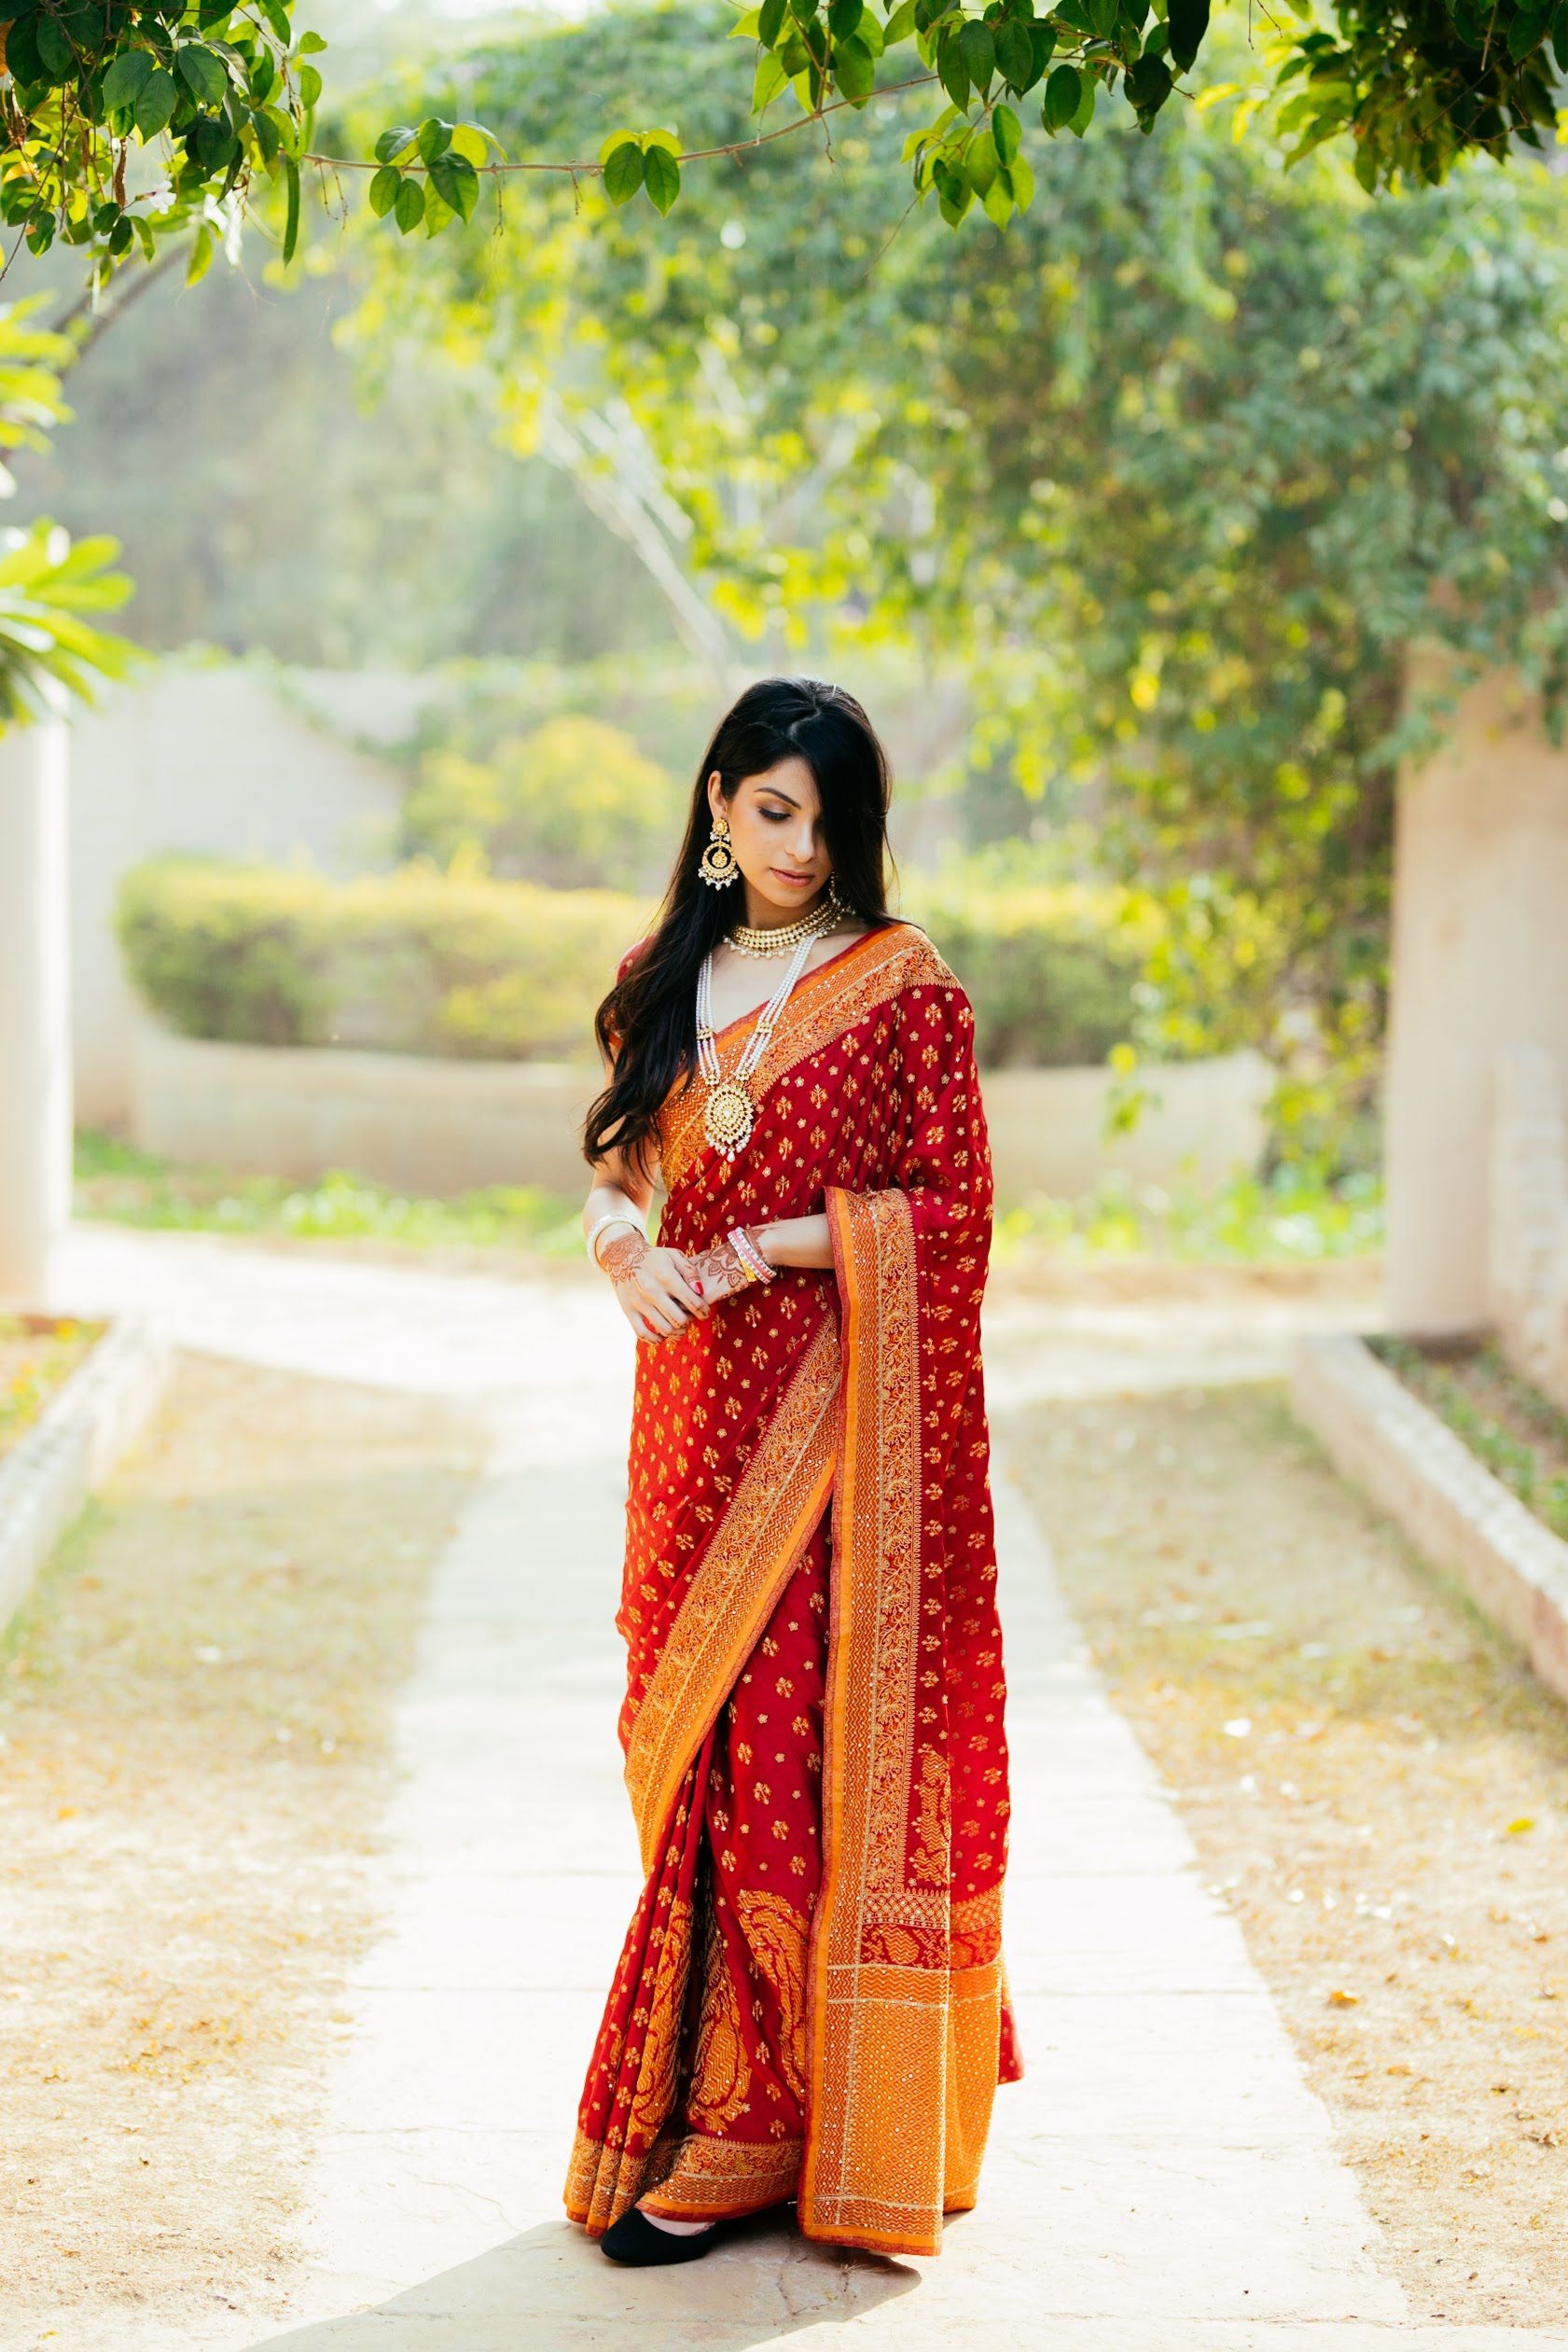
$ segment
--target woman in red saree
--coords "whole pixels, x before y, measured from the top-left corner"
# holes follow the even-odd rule
[[[943,2214],[973,2205],[995,2085],[1017,2073],[999,1943],[1008,1792],[978,1318],[990,1240],[991,1175],[966,998],[923,932],[888,915],[883,889],[887,770],[871,727],[850,696],[816,682],[770,680],[748,690],[719,728],[700,773],[688,834],[656,931],[626,958],[598,1021],[610,1082],[589,1118],[587,1235],[639,1338],[621,1611],[630,1671],[620,1729],[645,1879],[589,2067],[566,2194],[568,2211],[623,2262],[685,2261],[713,2240],[711,2224],[793,2199],[807,2236],[893,2252],[937,2252]],[[643,1224],[657,1172],[668,1192],[654,1247]]]

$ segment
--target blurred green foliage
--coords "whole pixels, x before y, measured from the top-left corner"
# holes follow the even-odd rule
[[[330,1171],[308,1185],[220,1169],[175,1167],[101,1132],[86,1131],[76,1138],[76,1200],[77,1215],[149,1228],[335,1241],[366,1239],[418,1246],[520,1247],[576,1258],[581,1251],[580,1218],[574,1204],[534,1187],[486,1187],[447,1200],[402,1193],[345,1171]]]
[[[524,734],[504,734],[485,760],[449,747],[426,752],[404,804],[404,844],[409,856],[425,855],[444,866],[459,856],[479,850],[490,870],[504,878],[524,878],[560,889],[597,887],[654,891],[660,886],[684,814],[686,790],[664,770],[644,757],[625,731],[588,717],[564,714]]]
[[[1189,1262],[1246,1264],[1283,1261],[1312,1262],[1377,1254],[1384,1240],[1384,1204],[1380,1180],[1367,1172],[1340,1172],[1323,1162],[1297,1160],[1262,1176],[1240,1175],[1212,1190],[1179,1182],[1162,1187],[1113,1172],[1080,1202],[1043,1198],[998,1216],[997,1248],[1004,1262],[1034,1244],[1046,1243],[1053,1255],[1079,1260],[1122,1257],[1154,1256]]]
[[[366,875],[338,885],[312,872],[172,857],[148,861],[125,876],[116,923],[128,970],[144,1001],[177,1034],[272,1045],[329,1045],[473,1058],[562,1058],[590,1053],[590,1018],[621,954],[645,927],[645,911],[636,900],[607,891],[561,891],[412,863],[389,875]]]
[[[346,1046],[476,1058],[582,1058],[591,1053],[591,1017],[621,954],[647,927],[649,901],[601,890],[555,890],[475,872],[461,857],[448,873],[424,861],[338,885],[312,872],[168,857],[137,867],[123,882],[116,921],[128,969],[142,1000],[177,1034],[269,1045]],[[926,925],[973,999],[982,1061],[1039,1065],[1102,1062],[1133,1024],[1137,942],[1159,920],[1119,893],[1022,884],[1004,891],[956,868],[906,894],[909,914]]]
[[[373,383],[420,353],[461,382],[492,384],[495,426],[525,453],[575,430],[728,629],[783,664],[807,646],[853,678],[855,652],[898,643],[937,672],[964,670],[980,696],[976,762],[1012,766],[1029,791],[1076,789],[1101,870],[1160,895],[1169,911],[1144,1010],[1173,1051],[1257,1044],[1284,1070],[1280,1112],[1307,1152],[1365,1111],[1382,1034],[1395,770],[1441,713],[1405,707],[1408,651],[1433,642],[1451,656],[1450,685],[1494,662],[1514,662],[1560,714],[1568,684],[1568,256],[1561,185],[1528,165],[1376,205],[1323,153],[1285,173],[1293,141],[1259,118],[1235,142],[1236,93],[1165,115],[1159,140],[1114,126],[1086,144],[1049,142],[1036,162],[1043,199],[1003,237],[985,226],[953,243],[925,211],[906,216],[889,173],[902,132],[892,107],[836,123],[831,202],[807,144],[783,140],[746,158],[744,178],[695,174],[657,242],[588,187],[574,202],[544,182],[508,188],[508,237],[442,242],[415,276],[383,243],[366,243],[368,288],[348,328]],[[643,104],[694,144],[717,145],[743,127],[707,11],[682,7],[532,35],[465,61],[465,96],[520,154]]]

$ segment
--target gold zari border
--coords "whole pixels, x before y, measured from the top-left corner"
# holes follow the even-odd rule
[[[808,2237],[921,2255],[939,2251],[942,2213],[972,2204],[997,2080],[1001,1990],[1000,1960],[954,1969],[968,1938],[938,1966],[899,1965],[882,1956],[883,1927],[908,1907],[906,1851],[918,1776],[913,1754],[921,1569],[921,1401],[915,1243],[909,1200],[897,1190],[858,1197],[833,1189],[826,1203],[842,1301],[840,1452],[834,1507],[834,1583],[824,1782],[824,1879],[812,1938],[807,2147],[799,2193],[800,2226]]]

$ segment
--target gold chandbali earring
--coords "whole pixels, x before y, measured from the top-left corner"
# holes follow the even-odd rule
[[[730,840],[730,827],[727,816],[721,812],[714,815],[710,838],[700,861],[699,871],[702,882],[717,890],[734,883],[739,871],[738,863]]]

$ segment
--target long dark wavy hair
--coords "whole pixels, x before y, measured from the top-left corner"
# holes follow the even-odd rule
[[[886,901],[889,766],[882,747],[861,704],[841,688],[812,679],[771,678],[749,686],[719,723],[698,770],[687,824],[656,926],[598,1009],[594,1029],[602,1050],[612,1061],[613,1076],[584,1121],[584,1152],[590,1164],[613,1148],[645,1165],[652,1156],[659,1110],[672,1091],[696,1065],[695,992],[701,961],[741,914],[738,888],[715,889],[702,882],[697,870],[711,827],[707,779],[716,770],[727,801],[744,779],[764,773],[793,756],[806,760],[815,781],[834,886],[846,910],[873,928],[892,920]]]

